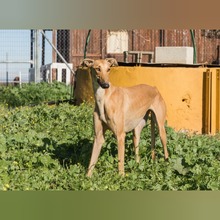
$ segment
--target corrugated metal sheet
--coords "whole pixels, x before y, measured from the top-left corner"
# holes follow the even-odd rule
[[[129,39],[128,40],[128,46],[129,50],[142,51],[151,51],[155,52],[155,47],[160,46],[192,46],[192,38],[189,29],[177,30],[179,29],[171,30],[155,30],[139,29],[137,30],[122,30],[128,32]],[[205,63],[210,64],[217,59],[217,46],[220,45],[220,41],[219,37],[211,32],[213,30],[194,30],[195,42],[196,45],[197,63]],[[124,61],[123,53],[117,54],[106,54],[107,40],[107,35],[109,30],[92,30],[91,33],[90,38],[87,49],[87,57],[96,59],[97,58],[114,57],[120,62]],[[77,67],[84,56],[84,51],[88,30],[70,30],[70,61]],[[142,62],[148,62],[148,58],[144,56]],[[134,61],[134,57],[130,57],[129,60],[130,62]]]
[[[84,52],[88,30],[72,30],[70,35],[71,53],[72,62],[74,63],[74,67],[75,66],[79,65],[81,61],[84,57]],[[94,59],[102,57],[102,39],[104,35],[102,32],[102,30],[92,30],[91,33],[87,49],[87,57],[94,58]]]

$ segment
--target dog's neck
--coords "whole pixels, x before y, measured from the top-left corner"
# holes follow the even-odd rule
[[[97,107],[98,107],[100,118],[102,121],[106,123],[106,119],[104,110],[105,100],[106,95],[110,93],[108,92],[111,92],[112,87],[111,83],[108,84],[110,84],[109,88],[105,89],[100,86],[97,81],[96,74],[94,69],[91,69],[92,85],[93,85],[94,95]]]

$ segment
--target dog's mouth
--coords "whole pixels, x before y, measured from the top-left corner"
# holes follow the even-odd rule
[[[99,81],[101,80],[99,79],[97,80],[98,84],[102,87],[101,88],[105,89],[109,88],[110,84],[109,86],[109,83]]]

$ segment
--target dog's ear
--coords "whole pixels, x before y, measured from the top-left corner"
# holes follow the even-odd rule
[[[109,61],[110,66],[118,66],[118,64],[115,58],[107,58],[105,59],[108,63]]]
[[[81,62],[80,66],[84,66],[83,67],[85,66],[88,67],[92,67],[94,63],[94,60],[92,59],[85,59]]]

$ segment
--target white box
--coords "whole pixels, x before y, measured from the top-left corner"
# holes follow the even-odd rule
[[[170,63],[187,64],[193,64],[193,47],[156,47],[155,50],[155,63]]]
[[[59,81],[60,82],[65,81],[66,85],[69,85],[71,82],[71,73],[70,69],[73,69],[73,65],[72,63],[68,63],[68,66],[64,63],[52,63],[48,64],[41,66],[40,70],[41,74],[41,78],[44,73],[45,75],[46,81],[51,83],[53,80],[53,70],[55,70],[54,74],[55,76],[55,80]],[[65,70],[64,72],[62,71]],[[69,66],[69,68],[67,67]]]

